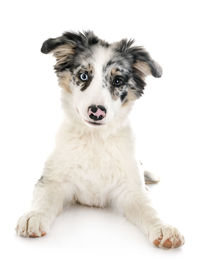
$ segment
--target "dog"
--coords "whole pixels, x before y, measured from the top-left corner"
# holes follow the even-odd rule
[[[91,31],[81,33],[65,32],[61,37],[47,39],[42,45],[41,52],[45,54],[52,53],[56,57],[55,71],[57,75],[59,84],[62,89],[62,105],[65,113],[65,117],[57,136],[55,149],[46,162],[42,176],[35,186],[31,211],[22,216],[18,221],[16,229],[18,235],[25,237],[40,237],[47,234],[52,223],[56,217],[62,210],[64,206],[76,203],[89,206],[102,207],[112,206],[123,214],[127,219],[140,228],[147,236],[151,243],[160,248],[176,248],[184,244],[184,238],[176,228],[164,223],[150,203],[145,187],[145,180],[150,183],[157,182],[156,178],[152,176],[150,172],[143,172],[136,158],[134,140],[131,128],[129,124],[128,115],[135,101],[142,96],[146,84],[145,79],[148,74],[158,78],[162,76],[162,68],[154,61],[143,47],[134,45],[134,41],[125,39],[111,44],[99,38]]]

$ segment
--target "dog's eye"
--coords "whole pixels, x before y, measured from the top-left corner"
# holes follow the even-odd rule
[[[88,81],[89,77],[87,73],[80,73],[79,75],[79,79],[84,82]]]
[[[114,85],[112,86],[119,87],[125,84],[125,81],[123,77],[121,76],[116,76],[113,80],[112,84]]]

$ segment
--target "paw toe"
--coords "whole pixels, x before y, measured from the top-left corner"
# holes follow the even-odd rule
[[[172,248],[172,243],[170,239],[168,239],[164,241],[163,246],[163,247],[168,248]]]
[[[155,241],[153,242],[155,246],[159,247],[160,243],[160,240],[156,239],[157,240],[153,240]]]

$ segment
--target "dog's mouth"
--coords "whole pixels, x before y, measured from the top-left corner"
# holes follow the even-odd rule
[[[79,117],[80,115],[82,119],[87,125],[94,126],[101,126],[106,124],[104,123],[102,123],[88,120],[81,116],[78,108],[76,108],[76,111]]]
[[[84,120],[87,124],[95,126],[100,126],[104,125],[104,123],[100,123],[92,121]]]

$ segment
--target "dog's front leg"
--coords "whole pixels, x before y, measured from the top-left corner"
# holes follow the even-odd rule
[[[184,238],[177,229],[173,227],[162,222],[154,208],[151,205],[146,192],[141,186],[136,186],[132,191],[133,185],[131,184],[123,184],[123,188],[117,192],[120,192],[116,198],[115,194],[115,203],[120,210],[128,219],[130,221],[142,229],[143,232],[147,235],[149,239],[154,245],[158,247],[171,248],[175,248],[180,246],[184,244]]]
[[[72,194],[70,189],[70,185],[64,185],[57,182],[51,181],[46,180],[48,179],[43,178],[38,181],[35,187],[32,204],[31,211],[23,215],[18,221],[16,229],[18,235],[26,237],[38,237],[46,235],[49,230],[50,225],[58,214],[62,211],[64,203],[67,199],[69,202],[72,198]]]

